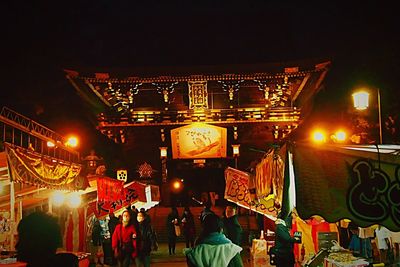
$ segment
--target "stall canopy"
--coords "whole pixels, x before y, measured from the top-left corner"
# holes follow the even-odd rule
[[[307,219],[314,215],[319,215],[331,222],[335,222],[345,218],[349,219],[361,227],[365,227],[375,224],[383,225],[392,231],[400,231],[400,146],[391,145],[367,146],[317,146],[306,144],[297,144],[293,146],[294,164],[294,169],[296,181],[297,204],[296,208],[301,219]]]
[[[82,166],[79,164],[58,160],[50,157],[46,157],[41,154],[36,153],[23,148],[10,145],[5,145],[6,160],[8,167],[8,172],[10,180],[50,189],[69,190],[83,190],[87,188],[89,184],[86,177],[81,175]],[[0,169],[2,176],[4,171],[3,163],[4,159],[0,159],[1,161]]]

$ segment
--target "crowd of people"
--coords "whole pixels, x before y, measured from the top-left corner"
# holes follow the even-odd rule
[[[238,220],[238,207],[232,204],[227,205],[221,217],[216,214],[207,202],[198,218],[194,217],[189,207],[184,208],[182,216],[180,216],[176,207],[172,207],[166,219],[166,226],[168,241],[168,253],[173,256],[176,252],[176,242],[182,231],[186,247],[184,251],[188,266],[227,266],[232,267],[243,266],[241,255],[243,230]],[[150,216],[143,210],[138,211],[134,208],[126,208],[118,218],[111,212],[108,219],[108,228],[111,234],[112,266],[129,267],[134,263],[137,267],[143,266],[148,267],[151,261],[150,256],[152,251],[158,251],[157,235],[151,224]],[[61,230],[56,218],[46,213],[34,212],[20,221],[18,228],[19,239],[16,247],[19,260],[27,262],[29,267],[42,266],[78,266],[78,259],[73,253],[55,253],[62,244]],[[292,244],[295,240],[290,237],[286,222],[278,218],[276,248],[282,251],[287,249],[287,254],[278,255],[278,266],[289,266],[292,262]],[[99,220],[95,219],[91,233],[91,240],[96,266],[103,265],[105,252],[102,248],[104,240],[101,236],[101,228]],[[195,220],[199,220],[201,228],[197,235]]]

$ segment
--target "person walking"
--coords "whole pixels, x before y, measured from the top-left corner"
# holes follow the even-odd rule
[[[134,258],[136,258],[137,254],[137,241],[136,239],[137,235],[137,231],[132,222],[130,216],[130,212],[126,209],[122,214],[122,224],[120,224],[116,227],[112,237],[112,246],[114,253],[114,255],[117,259],[119,267],[129,267]]]
[[[189,267],[242,267],[243,263],[240,254],[242,248],[234,243],[226,237],[222,232],[223,225],[221,220],[216,214],[210,214],[203,220],[203,229],[198,239],[194,248],[185,249],[184,252]]]
[[[196,234],[194,218],[192,213],[191,212],[189,207],[185,207],[184,210],[181,221],[182,224],[183,232],[185,238],[186,248],[193,247],[194,247],[194,242]]]
[[[223,219],[224,231],[225,236],[229,239],[235,244],[241,247],[243,230],[238,220],[237,210],[237,206],[231,205],[227,205],[229,206],[226,206],[224,215]]]
[[[102,228],[100,224],[100,221],[96,218],[94,222],[92,233],[92,240],[94,259],[94,263],[97,265],[104,265],[104,257],[103,242],[103,238],[101,234],[102,230]]]
[[[172,207],[170,212],[167,217],[166,225],[167,231],[168,241],[169,255],[175,254],[176,243],[176,239],[180,234],[181,233],[177,233],[176,228],[179,227],[179,216],[178,211],[176,207]]]
[[[149,218],[144,212],[139,212],[137,216],[138,226],[138,252],[137,256],[135,260],[136,267],[140,267],[141,266],[146,267],[150,267],[150,257],[151,251],[158,251],[158,246],[156,233],[152,227],[150,223]]]
[[[277,267],[287,267],[294,266],[295,262],[294,254],[293,249],[293,244],[301,241],[298,237],[291,237],[290,232],[292,225],[292,215],[290,214],[285,217],[280,213],[275,223],[276,226],[275,231],[275,245],[272,250],[272,253],[275,254],[275,262]]]
[[[115,215],[113,211],[110,211],[109,216],[110,218],[108,222],[108,226],[111,238],[112,238],[114,232],[116,227],[120,223],[118,218]],[[114,256],[114,252],[113,254],[111,250],[111,265],[115,265],[117,261],[117,260]],[[112,248],[111,249],[112,251]]]

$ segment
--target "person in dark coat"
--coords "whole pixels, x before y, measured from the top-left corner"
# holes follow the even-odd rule
[[[149,220],[149,216],[142,212],[139,212],[137,216],[138,226],[138,253],[135,259],[136,267],[144,266],[145,267],[150,267],[150,255],[151,251],[157,251],[158,249],[157,237],[156,233],[152,227]]]
[[[243,230],[238,220],[238,215],[236,214],[237,210],[237,206],[232,205],[228,205],[225,210],[224,216],[223,219],[224,229],[224,233],[228,239],[229,239],[235,244],[241,246]]]
[[[43,212],[33,212],[21,220],[18,225],[18,240],[15,247],[17,251],[17,260],[27,263],[26,267],[52,267],[56,266],[63,267],[78,267],[79,261],[77,256],[72,253],[62,253],[56,254],[56,249],[62,246],[62,241],[61,230],[56,217]]]
[[[176,207],[172,207],[170,212],[167,217],[166,225],[168,240],[169,255],[175,254],[176,241],[177,235],[176,236],[175,226],[179,226],[179,216],[178,211]]]
[[[203,224],[205,217],[211,214],[212,214],[216,215],[215,214],[211,209],[211,203],[212,202],[208,201],[204,203],[204,207],[201,213],[200,212],[200,217],[199,217],[201,224]]]
[[[102,228],[100,224],[100,221],[96,218],[93,224],[92,237],[92,242],[94,250],[94,254],[95,264],[98,264],[103,265],[104,263],[104,254],[103,245]]]
[[[185,207],[183,215],[181,220],[183,231],[184,236],[185,238],[186,248],[193,247],[194,247],[194,242],[196,234],[194,218],[192,213],[191,212],[189,207]]]
[[[281,212],[278,216],[278,218],[275,223],[276,226],[275,231],[275,245],[273,249],[273,253],[275,254],[275,262],[277,267],[285,267],[294,266],[295,262],[294,254],[293,249],[293,244],[298,242],[301,240],[297,237],[291,237],[290,232],[292,225],[292,217],[290,213],[285,219]]]
[[[109,214],[110,219],[108,223],[108,226],[111,238],[112,238],[113,234],[115,230],[115,229],[120,222],[118,218],[115,216],[114,212],[111,211]],[[111,255],[111,265],[115,265],[117,261],[113,254],[115,253],[110,253]],[[112,251],[112,248],[111,249]]]

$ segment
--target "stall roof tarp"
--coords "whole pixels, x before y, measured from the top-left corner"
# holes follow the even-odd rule
[[[296,194],[297,210],[300,218],[307,219],[314,215],[320,215],[330,222],[335,222],[345,217],[361,227],[365,227],[375,224],[383,225],[393,231],[400,231],[400,159],[399,154],[400,146],[316,146],[305,144],[297,144],[293,147],[294,157],[294,168],[296,180]]]
[[[69,162],[64,162],[48,157],[43,157],[43,155],[21,148],[7,145],[6,148],[8,167],[11,175],[11,179],[17,182],[27,183],[36,186],[54,189],[69,190],[84,190],[89,185],[86,177],[80,175],[82,165]]]

